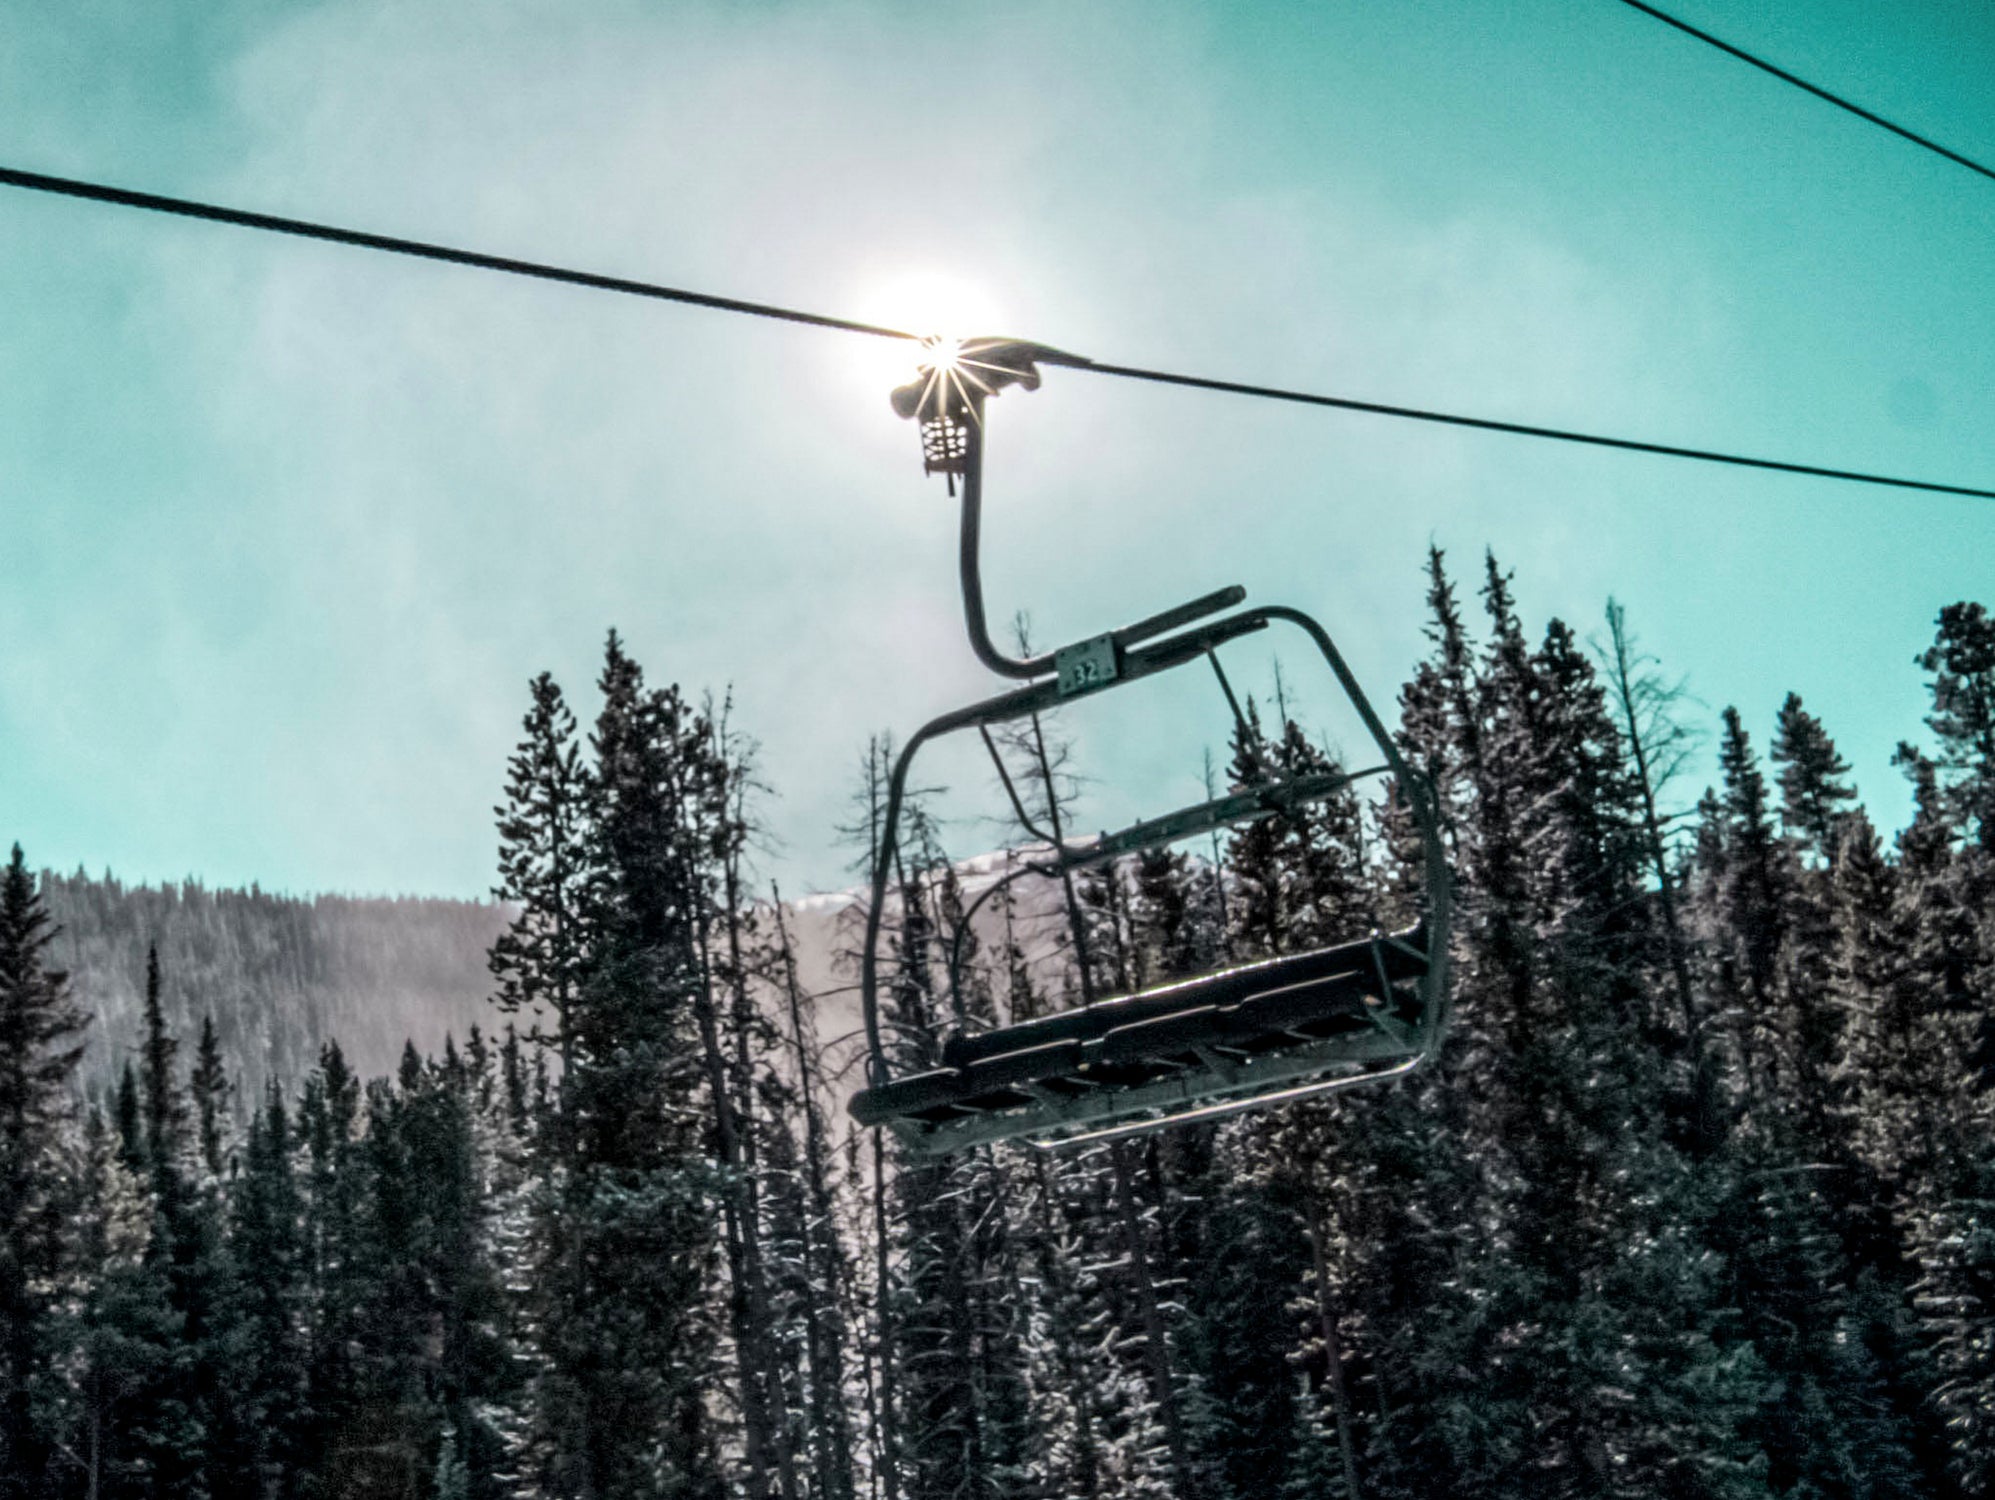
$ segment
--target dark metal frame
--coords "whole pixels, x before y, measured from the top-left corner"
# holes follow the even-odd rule
[[[1260,605],[1221,615],[1246,598],[1237,585],[1062,649],[1021,658],[1009,657],[989,639],[979,566],[984,398],[1003,384],[1037,385],[1035,362],[1086,363],[1038,346],[981,342],[964,346],[961,374],[953,366],[896,395],[896,409],[922,419],[928,468],[962,478],[959,570],[969,642],[986,667],[1023,685],[929,721],[903,745],[890,779],[861,956],[861,984],[871,1087],[852,1101],[856,1118],[893,1127],[916,1151],[937,1152],[1023,1136],[1039,1146],[1105,1139],[1248,1110],[1408,1072],[1435,1052],[1444,1032],[1450,884],[1432,792],[1404,760],[1326,631],[1304,612],[1284,606]],[[895,1114],[883,1094],[896,1082],[882,1040],[877,952],[910,770],[920,748],[941,736],[973,728],[984,738],[1019,822],[1049,847],[972,904],[952,938],[950,977],[955,984],[963,930],[985,899],[1024,873],[1054,878],[1230,825],[1300,808],[1362,778],[1390,775],[1420,835],[1425,869],[1425,919],[1411,932],[1370,938],[1375,963],[1385,943],[1421,960],[1411,1025],[1380,1002],[1364,1035],[1308,1041],[1265,1055],[1244,1057],[1197,1049],[1198,1066],[1130,1088],[1100,1088],[1062,1094],[1024,1083],[1030,1106],[1002,1112],[965,1110],[961,1119],[918,1119]],[[1237,719],[1240,709],[1215,655],[1219,647],[1279,622],[1298,628],[1315,644],[1375,743],[1383,763],[1358,771],[1265,776],[1243,789],[1091,839],[1056,841],[1032,824],[990,739],[989,729],[1203,659],[1211,663]],[[1134,996],[1080,1008],[1109,1014]],[[1241,964],[1207,979],[1253,969]]]

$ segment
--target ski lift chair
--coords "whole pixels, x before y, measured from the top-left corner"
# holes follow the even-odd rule
[[[1407,1073],[1436,1052],[1445,1026],[1450,887],[1431,791],[1407,766],[1325,630],[1302,611],[1276,605],[1240,609],[1245,590],[1231,586],[1147,619],[1046,653],[1015,660],[994,647],[986,626],[978,561],[984,400],[1007,385],[1037,388],[1039,364],[1085,366],[1089,361],[1038,345],[1002,340],[932,343],[918,381],[893,393],[897,412],[920,420],[925,471],[962,480],[959,566],[970,644],[981,661],[1019,686],[931,721],[905,743],[891,774],[861,957],[862,998],[870,1055],[870,1085],[852,1098],[849,1111],[862,1125],[890,1127],[917,1155],[939,1154],[1017,1138],[1042,1147],[1115,1138],[1269,1106]],[[1018,819],[1044,848],[978,897],[952,935],[951,984],[969,922],[1000,887],[1028,874],[1053,880],[1218,829],[1296,811],[1366,777],[1389,777],[1419,836],[1424,867],[1424,915],[1406,930],[1244,964],[981,1032],[956,1031],[920,1070],[896,1073],[882,1040],[879,946],[911,765],[921,747],[940,737],[973,730],[984,739]],[[1283,775],[1271,768],[1228,794],[1094,838],[1060,840],[1034,827],[991,740],[990,729],[1201,660],[1211,665],[1237,721],[1241,712],[1216,655],[1218,648],[1276,623],[1300,630],[1320,652],[1379,750],[1379,765]]]

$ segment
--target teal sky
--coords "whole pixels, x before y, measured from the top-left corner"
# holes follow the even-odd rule
[[[1020,334],[1109,360],[1825,464],[1995,485],[1995,186],[1606,0],[942,6],[631,3],[44,5],[0,3],[0,162],[859,317],[920,320],[934,282],[975,288],[969,331]],[[0,831],[41,864],[287,889],[480,894],[493,878],[492,812],[533,672],[551,668],[586,710],[604,630],[615,624],[655,679],[734,690],[738,723],[759,740],[787,888],[843,882],[835,835],[867,732],[915,724],[985,689],[956,624],[952,507],[886,402],[898,356],[856,339],[0,191]],[[1225,582],[1318,612],[1383,701],[1423,650],[1420,563],[1432,538],[1472,585],[1486,544],[1512,569],[1531,630],[1555,613],[1590,633],[1613,592],[1644,642],[1710,709],[1736,702],[1762,746],[1789,689],[1826,720],[1885,822],[1905,815],[1890,747],[1922,729],[1921,650],[1942,603],[1995,596],[1995,504],[1716,469],[1056,373],[993,407],[988,576],[994,614],[1028,606],[1042,641],[1089,633]],[[1678,0],[1683,16],[1985,162],[1995,156],[1995,13],[1982,1]],[[1121,743],[1121,769],[1097,785],[1106,819],[1180,794],[1199,743],[1150,731]]]

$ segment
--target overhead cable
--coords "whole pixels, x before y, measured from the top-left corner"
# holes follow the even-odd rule
[[[1882,117],[1821,87],[1804,80],[1764,59],[1698,28],[1641,0],[1621,0],[1627,5],[1692,37],[1716,48],[1820,99],[1994,181],[1995,171],[1964,155]]]
[[[0,166],[0,186],[7,186],[599,290],[870,336],[919,341],[923,335],[875,324],[730,297],[306,221]],[[1076,363],[1079,371],[1258,398],[1668,457],[1929,492],[1995,500],[1995,489],[1828,467],[1645,441],[1098,362]]]
[[[1075,367],[1083,371],[1301,404],[1341,409],[1459,427],[1685,459],[1817,477],[1995,500],[1995,490],[1834,468],[1492,419],[1127,367],[1097,362]]]
[[[0,184],[42,192],[434,261],[652,299],[875,336],[914,340],[920,336],[909,332],[772,305],[401,238],[26,171],[0,166]]]

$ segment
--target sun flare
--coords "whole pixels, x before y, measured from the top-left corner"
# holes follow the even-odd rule
[[[938,370],[955,370],[964,339],[1005,332],[1004,321],[998,302],[984,287],[964,276],[933,268],[908,268],[885,274],[862,286],[852,305],[861,320],[919,335],[924,342],[917,346],[882,340],[853,340],[850,345],[854,376],[883,391],[908,381],[922,364]]]
[[[947,376],[958,373],[962,369],[964,350],[963,339],[954,335],[937,335],[924,340],[922,362],[939,375]]]

